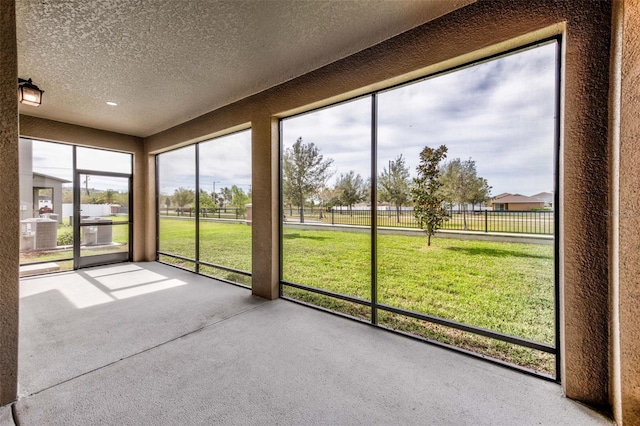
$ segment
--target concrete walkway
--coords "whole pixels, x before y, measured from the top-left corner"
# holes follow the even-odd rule
[[[602,416],[562,396],[560,386],[414,340],[282,300],[270,302],[251,296],[250,291],[156,263],[118,265],[24,279],[21,285],[20,398],[14,406],[19,425],[208,425],[212,424],[347,425],[607,425],[612,423]],[[0,425],[13,424],[9,406],[0,408]]]
[[[554,245],[554,235],[498,232],[488,232],[457,230],[441,230],[436,230],[435,237],[468,240],[473,240],[529,244]],[[304,223],[285,222],[284,227],[290,229],[319,230],[328,231],[343,232],[364,233],[369,234],[372,229],[368,226],[333,224],[329,224],[318,222],[308,221]],[[377,227],[378,233],[382,235],[399,235],[421,237],[425,236],[424,230],[413,228],[387,227]]]

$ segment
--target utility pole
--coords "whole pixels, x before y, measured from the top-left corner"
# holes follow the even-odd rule
[[[213,202],[217,204],[216,189],[216,183],[220,183],[220,181],[213,181],[213,190],[212,194]]]

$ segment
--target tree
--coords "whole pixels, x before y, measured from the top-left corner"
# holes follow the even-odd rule
[[[249,197],[246,195],[242,189],[235,185],[233,185],[231,189],[232,196],[230,204],[236,209],[236,215],[244,215],[246,211],[246,205],[249,201]]]
[[[401,153],[395,160],[389,161],[389,168],[384,168],[378,179],[378,183],[380,187],[380,200],[394,205],[396,209],[397,222],[400,223],[400,211],[403,204],[407,204],[410,200],[411,195],[409,187],[410,187],[409,168],[405,165],[405,161]]]
[[[117,192],[114,196],[114,203],[128,208],[129,204],[129,193],[127,192],[119,193],[121,192]]]
[[[70,204],[73,203],[73,190],[70,188],[63,187],[62,190],[62,202],[66,204]]]
[[[171,205],[172,201],[170,196],[166,196],[164,202],[165,207],[168,215],[168,211]]]
[[[363,179],[360,174],[357,174],[352,170],[346,174],[340,174],[340,175],[335,185],[335,190],[338,195],[338,199],[341,204],[347,206],[350,213],[352,216],[352,207],[359,202],[365,200],[367,193],[367,188]]]
[[[440,178],[442,184],[441,189],[441,195],[444,201],[451,207],[459,201],[459,177],[461,173],[461,160],[457,158],[448,162],[447,162],[441,167]]]
[[[452,206],[456,202],[463,214],[463,228],[467,230],[466,214],[467,204],[471,204],[475,206],[478,202],[483,202],[487,200],[489,196],[491,188],[486,180],[477,176],[477,172],[475,162],[471,159],[463,161],[457,158],[447,163],[443,166],[441,174],[442,188],[442,196],[445,202]]]
[[[117,192],[112,189],[106,189],[102,194],[99,199],[100,203],[107,204],[114,204],[117,194]]]
[[[221,208],[222,208],[226,205],[230,205],[233,195],[231,189],[227,187],[223,187],[225,188],[222,188],[217,200],[213,200],[220,204]]]
[[[430,247],[431,237],[448,217],[447,210],[443,207],[443,202],[441,188],[443,184],[440,178],[440,174],[439,163],[446,157],[447,147],[442,144],[439,148],[434,149],[427,146],[420,152],[420,162],[417,168],[417,177],[413,179],[413,185],[411,189],[411,193],[414,203],[414,214],[420,228],[426,231],[427,237],[427,245]]]
[[[195,199],[195,194],[194,190],[184,188],[180,187],[174,191],[173,201],[179,208],[179,214],[181,214],[184,207],[193,203]]]
[[[326,186],[321,188],[316,195],[322,207],[329,208],[339,204],[340,200],[339,198],[340,194],[338,190],[334,187],[335,188],[330,188]]]
[[[479,177],[472,183],[472,188],[470,201],[472,205],[472,209],[475,209],[476,204],[480,206],[486,203],[490,199],[492,187],[488,185],[488,182],[485,178]]]
[[[208,212],[213,213],[215,212],[217,206],[212,196],[208,194],[204,189],[200,189],[199,202],[199,207],[201,213],[205,218]],[[211,193],[214,195],[216,193]]]
[[[85,175],[85,181],[84,179],[86,195],[89,196],[90,196],[89,185],[90,176],[88,175],[89,174]]]
[[[332,174],[330,170],[333,160],[329,159],[324,160],[323,156],[318,148],[312,143],[304,143],[301,137],[291,147],[286,149],[283,158],[283,194],[285,199],[300,208],[300,222],[304,224],[304,204],[307,199],[318,192],[324,187],[327,180]]]

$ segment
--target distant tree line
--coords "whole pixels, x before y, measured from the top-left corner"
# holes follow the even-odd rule
[[[251,200],[251,192],[246,193],[238,185],[233,185],[231,188],[225,187],[220,190],[220,193],[209,193],[203,189],[200,189],[199,196],[199,207],[202,214],[213,213],[220,209],[227,207],[234,208],[238,214],[243,215],[246,211],[246,206]],[[171,196],[165,195],[161,196],[159,202],[160,207],[164,207],[168,213],[170,208],[175,207],[179,216],[195,207],[195,198],[196,192],[192,189],[178,187]]]
[[[99,190],[87,187],[86,189],[82,191],[80,195],[81,199],[81,204],[115,204],[125,206],[129,204],[129,194],[125,191],[121,192],[113,189]],[[62,202],[68,204],[73,203],[73,188],[62,188]]]
[[[352,171],[340,174],[333,185],[329,187],[328,182],[334,173],[331,168],[334,159],[325,158],[314,144],[305,142],[299,137],[293,145],[285,150],[283,157],[283,195],[285,207],[293,214],[293,208],[299,211],[300,221],[304,223],[304,208],[317,202],[321,207],[346,206],[350,213],[354,205],[371,200],[371,181]],[[443,206],[451,210],[456,206],[463,213],[465,230],[467,206],[481,206],[491,198],[491,188],[486,179],[478,176],[475,161],[471,159],[462,161],[459,157],[444,163],[446,152],[446,146],[443,151],[436,150],[430,153],[421,153],[421,161],[425,161],[423,155],[431,156],[429,161],[438,160],[432,171],[437,170],[437,198]],[[400,221],[400,212],[403,206],[416,208],[415,195],[412,190],[418,183],[412,178],[404,157],[402,153],[388,163],[377,177],[378,195],[379,201],[388,203],[395,208],[397,220]],[[418,179],[423,172],[418,165]]]

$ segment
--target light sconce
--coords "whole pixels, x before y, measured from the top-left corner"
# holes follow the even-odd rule
[[[20,103],[37,107],[41,104],[43,91],[33,84],[31,79],[25,80],[18,77],[19,90],[18,94]]]

